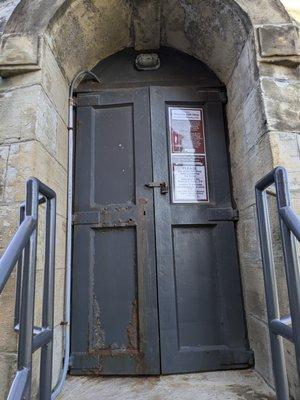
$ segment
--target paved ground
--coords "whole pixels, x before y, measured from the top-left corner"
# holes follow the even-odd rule
[[[91,378],[87,377],[69,377],[67,381],[63,392],[59,399],[62,400],[276,400],[273,393],[264,382],[255,372],[248,370],[246,371],[236,371],[175,375],[156,377],[95,377]]]

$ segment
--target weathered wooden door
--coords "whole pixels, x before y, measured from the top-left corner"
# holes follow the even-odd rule
[[[246,332],[244,322],[241,289],[238,267],[234,225],[235,213],[232,208],[221,98],[219,91],[211,92],[194,88],[171,88],[151,87],[150,101],[151,105],[152,141],[154,182],[165,182],[169,189],[169,193],[161,194],[159,189],[155,189],[155,218],[160,332],[161,367],[162,373],[174,373],[234,368],[248,364],[252,354],[247,350]]]
[[[247,347],[233,222],[236,216],[232,208],[220,91],[202,91],[192,87],[150,87],[146,88],[103,90],[98,93],[80,94],[78,100],[75,196],[74,262],[72,321],[72,372],[94,374],[144,374],[175,373],[234,368],[247,366],[251,355]]]
[[[160,372],[155,251],[153,209],[153,193],[145,187],[145,181],[152,181],[151,139],[148,89],[102,90],[100,94],[78,96],[75,189],[75,209],[72,314],[72,372],[92,374],[156,374]]]

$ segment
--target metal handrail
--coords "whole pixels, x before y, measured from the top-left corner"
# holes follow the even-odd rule
[[[15,265],[22,253],[30,238],[32,233],[36,227],[36,219],[29,216],[22,222],[10,243],[7,248],[0,261],[0,293],[2,292],[7,281],[10,276]]]
[[[300,272],[298,264],[295,242],[296,237],[300,242],[300,219],[291,206],[289,193],[287,171],[282,167],[277,167],[257,183],[255,188],[256,192],[256,202],[263,268],[269,330],[275,387],[278,400],[289,400],[289,391],[284,351],[282,337],[294,343],[298,375],[300,379]],[[277,208],[279,217],[281,237],[282,242],[289,303],[291,316],[281,317],[280,313],[274,261],[272,245],[272,241],[267,196],[267,188],[275,183],[276,191]]]
[[[15,329],[19,334],[18,359],[18,369],[8,395],[8,400],[31,400],[32,356],[36,350],[41,349],[39,397],[40,400],[51,400],[52,372],[53,328],[54,300],[55,245],[56,215],[56,193],[36,178],[30,178],[26,185],[26,202],[20,206],[20,226],[11,241],[0,260],[0,295],[17,262],[18,263],[15,319]],[[35,286],[36,274],[37,241],[38,221],[38,207],[42,203],[46,204],[45,264],[44,269],[42,327],[34,327]]]

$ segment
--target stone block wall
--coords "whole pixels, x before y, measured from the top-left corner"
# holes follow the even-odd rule
[[[281,43],[277,49],[275,40],[270,51],[267,43],[265,52],[261,41],[254,34],[244,46],[237,64],[227,85],[229,101],[227,112],[229,135],[229,147],[233,184],[233,195],[240,213],[240,219],[237,225],[240,263],[249,341],[255,355],[255,368],[270,385],[274,387],[267,320],[261,256],[259,245],[254,186],[261,177],[278,165],[284,166],[288,171],[293,207],[300,213],[299,203],[300,193],[300,162],[299,139],[300,127],[299,98],[300,88],[298,62],[287,65],[283,65],[273,58],[273,53],[279,54],[282,49]],[[270,215],[273,234],[274,250],[280,306],[282,315],[289,315],[285,273],[279,233],[279,228],[274,199],[270,199]],[[291,394],[295,400],[300,398],[300,386],[297,375],[293,346],[285,341],[286,358]],[[255,49],[257,53],[270,55],[272,60],[259,58],[256,62]],[[295,55],[295,45],[290,52]],[[288,49],[284,47],[285,54]]]
[[[58,200],[57,208],[56,266],[55,289],[55,297],[54,370],[53,383],[57,380],[62,358],[62,328],[60,324],[63,318],[63,298],[65,258],[66,220],[67,154],[67,131],[66,122],[67,116],[68,84],[62,73],[46,40],[43,38],[41,42],[41,69],[2,80],[0,91],[0,118],[2,122],[0,128],[0,163],[1,167],[0,184],[0,211],[1,215],[0,240],[0,253],[4,250],[16,229],[18,221],[18,209],[20,202],[24,200],[26,179],[31,176],[37,177],[56,191]],[[16,359],[17,335],[13,333],[13,321],[15,274],[14,272],[0,300],[1,315],[5,317],[0,323],[0,399],[5,398],[8,383],[14,375],[16,365],[10,361]],[[43,210],[41,210],[39,223],[40,233],[38,248],[36,314],[36,323],[40,321],[43,274],[43,262],[44,256],[42,236],[43,232]],[[38,376],[38,355],[34,359],[35,368],[34,387]]]
[[[263,103],[258,66],[256,60],[254,37],[252,35],[245,44],[235,69],[232,74],[227,86],[229,102],[227,109],[227,113],[229,136],[229,148],[233,185],[233,197],[239,211],[240,218],[237,227],[238,246],[245,308],[250,346],[254,352],[256,368],[265,379],[272,385],[271,361],[268,344],[268,333],[267,329],[263,278],[256,222],[255,196],[254,189],[256,182],[273,168],[272,152],[269,143],[267,124]]]

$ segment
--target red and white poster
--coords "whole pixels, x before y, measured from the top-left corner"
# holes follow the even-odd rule
[[[174,203],[191,203],[208,202],[209,198],[208,193],[207,173],[205,139],[203,117],[203,108],[198,108],[169,107],[169,121],[170,143],[172,178],[172,195]]]

